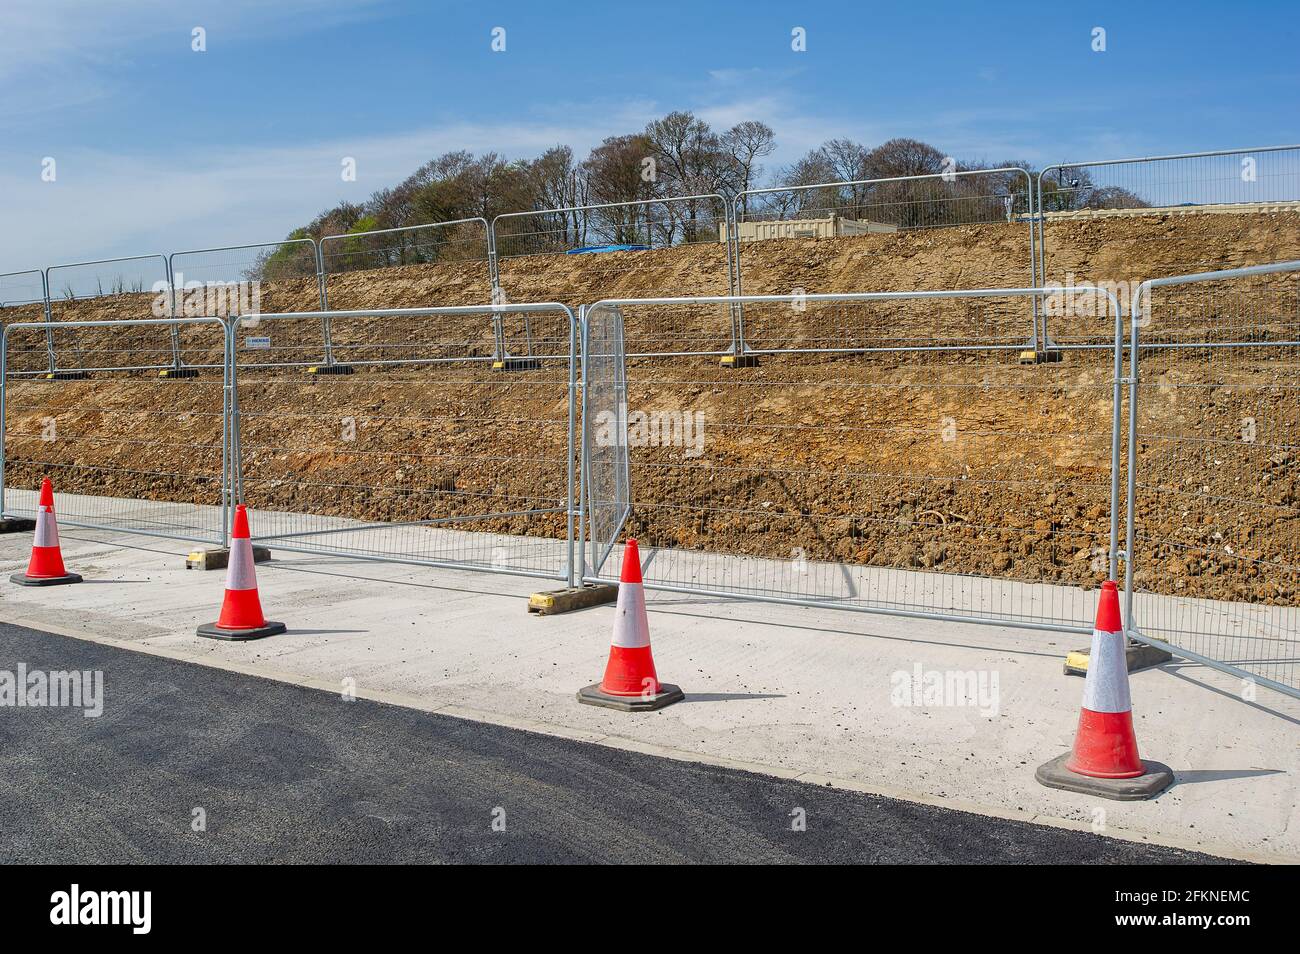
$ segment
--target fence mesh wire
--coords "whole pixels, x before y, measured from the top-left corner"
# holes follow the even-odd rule
[[[757,365],[726,368],[714,357],[630,354],[640,336],[662,339],[678,328],[683,352],[709,318],[724,328],[730,314],[726,304],[698,304],[693,323],[680,320],[681,306],[624,301],[589,309],[589,335],[607,353],[620,334],[605,325],[621,320],[626,347],[626,408],[619,409],[616,374],[606,367],[588,400],[589,460],[604,462],[591,484],[589,574],[616,579],[619,547],[601,561],[606,544],[636,535],[646,556],[646,582],[673,589],[882,611],[1090,630],[1097,586],[1109,572],[1114,354],[1083,352],[1060,364],[1018,364],[1025,314],[1013,298],[816,303],[746,303],[746,316],[771,344],[823,340],[836,329],[903,350],[826,354],[781,350],[760,355]],[[610,530],[621,511],[618,450],[629,458],[630,512],[617,537]]]
[[[242,499],[254,509],[254,539],[282,549],[567,579],[570,548],[570,417],[576,356],[573,324],[567,310],[551,309],[528,313],[534,357],[511,363],[492,361],[493,312],[482,306],[469,314],[422,314],[405,325],[394,317],[334,316],[332,324],[352,373],[306,375],[299,369],[260,366],[256,352],[236,347]],[[315,317],[263,316],[258,330],[282,348],[292,348],[295,336],[310,342],[318,332]],[[507,337],[522,333],[523,312],[500,313]],[[473,342],[479,353],[467,355],[466,342]]]
[[[590,553],[587,558],[593,567],[602,566],[629,515],[630,501],[628,447],[626,441],[610,438],[625,432],[627,422],[626,355],[623,339],[624,322],[617,305],[599,305],[596,314],[585,316],[582,375],[583,406],[582,485],[586,522],[583,528],[589,541]]]
[[[1139,389],[1134,435],[1135,449],[1133,572],[1134,598],[1132,621],[1142,634],[1300,692],[1300,508],[1296,495],[1300,438],[1300,275],[1293,272],[1151,288],[1148,313],[1140,330]]]
[[[177,252],[169,256],[174,280],[182,289],[188,280],[201,283],[272,282],[295,278],[314,278],[317,270],[315,244],[310,238],[259,244]]]
[[[508,302],[559,300],[573,307],[600,299],[625,286],[628,276],[637,275],[637,292],[646,295],[725,295],[731,290],[730,259],[725,236],[726,204],[722,196],[708,195],[632,202],[498,216],[493,223],[501,290]],[[673,278],[655,281],[655,264],[670,247],[676,263],[688,255],[694,267],[672,269]]]
[[[735,198],[738,271],[745,294],[792,294],[791,280],[799,282],[808,293],[832,290],[818,285],[817,274],[797,276],[769,260],[779,252],[791,254],[790,241],[868,237],[853,246],[870,250],[861,263],[861,278],[854,285],[864,291],[884,291],[898,288],[1019,287],[1033,284],[1031,204],[1033,200],[1030,175],[1020,168],[955,171],[951,174],[824,183],[742,193]],[[925,241],[905,233],[936,228],[1005,224],[1007,249],[998,267],[965,272],[960,281],[952,281],[941,268],[903,280],[885,269],[888,258],[902,251],[908,259],[924,254]]]
[[[1125,161],[1065,164],[1044,168],[1041,177],[1042,210],[1049,221],[1129,217],[1158,213],[1185,215],[1211,211],[1228,212],[1245,210],[1218,207],[1267,205],[1283,206],[1300,202],[1300,146]]]
[[[5,326],[18,322],[41,322],[46,320],[45,309],[44,276],[38,269],[28,271],[0,274],[0,324]],[[47,328],[39,341],[33,340],[28,336],[20,336],[17,347],[29,349],[33,354],[23,356],[22,365],[28,366],[28,360],[35,355],[38,365],[31,370],[53,371],[55,363],[53,348],[53,331]]]
[[[182,317],[205,315],[225,316],[257,313],[272,308],[272,295],[282,310],[313,310],[319,307],[319,288],[317,276],[316,245],[311,238],[279,242],[178,252],[168,257],[172,277],[175,315]]]
[[[161,295],[165,304],[169,279],[165,255],[151,255],[94,262],[52,266],[47,270],[51,308],[51,317],[55,320],[100,320],[110,318],[127,318],[136,319],[166,316],[169,312],[156,313],[151,304]]]
[[[183,324],[182,356],[196,364],[216,364],[217,371],[188,378],[166,378],[140,370],[98,372],[92,376],[49,380],[23,372],[23,360],[43,357],[45,326],[9,329],[4,408],[4,512],[13,516],[33,516],[42,477],[50,477],[57,493],[60,523],[220,544],[224,539],[224,457],[225,387],[221,365],[225,349],[225,328],[218,321]],[[78,328],[92,354],[124,354],[157,339],[158,327],[121,322],[109,327]]]
[[[166,258],[161,254],[49,267],[46,273],[50,300],[50,317],[54,322],[111,321],[135,321],[164,318],[171,315],[170,283]],[[143,352],[133,355],[126,342],[84,328],[54,327],[48,331],[48,345],[58,370],[159,368],[176,364],[180,345],[174,340],[179,331],[172,326],[135,326],[130,341],[143,344]]]
[[[42,274],[39,270],[26,271],[0,274],[0,309],[8,309],[31,305],[43,305],[44,297]]]
[[[1300,257],[1300,147],[1272,147],[1254,150],[1109,162],[1087,162],[1046,167],[1039,176],[1040,275],[1045,285],[1097,284],[1118,289],[1122,299],[1145,280],[1258,264],[1255,251],[1264,235],[1270,262]],[[1048,315],[1047,334],[1054,342],[1068,344],[1088,343],[1083,327]]]
[[[323,237],[320,244],[321,265],[328,307],[336,309],[407,306],[427,306],[435,301],[440,304],[480,304],[492,300],[492,281],[488,264],[490,244],[486,220],[473,219]],[[405,286],[394,295],[391,286],[382,293],[375,288],[376,270],[401,268]],[[421,266],[443,265],[434,284],[424,282]]]

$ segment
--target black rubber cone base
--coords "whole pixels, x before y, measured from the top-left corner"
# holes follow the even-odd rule
[[[1174,779],[1172,770],[1164,764],[1152,761],[1142,760],[1144,775],[1123,779],[1105,779],[1082,775],[1069,770],[1066,765],[1072,753],[1068,752],[1039,767],[1035,773],[1036,780],[1047,787],[1105,798],[1123,801],[1148,799],[1162,792],[1172,784]]]
[[[279,622],[267,621],[263,626],[251,629],[228,629],[219,627],[216,623],[203,625],[197,627],[197,636],[229,641],[249,641],[287,632],[286,624]]]
[[[616,696],[601,691],[599,682],[585,687],[577,692],[577,698],[580,703],[633,712],[657,710],[684,699],[685,695],[678,686],[660,683],[660,692],[652,696]]]
[[[11,582],[26,586],[55,586],[82,582],[83,578],[79,574],[69,573],[59,577],[30,577],[23,573],[17,573],[10,576]]]

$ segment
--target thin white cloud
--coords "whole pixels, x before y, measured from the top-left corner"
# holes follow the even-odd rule
[[[209,32],[212,44],[250,35],[264,35],[269,29],[283,35],[312,31],[376,14],[387,0],[224,0],[220,4],[199,0],[5,0],[0,6],[0,118],[9,119],[110,99],[117,92],[116,69],[131,62],[134,52],[170,34],[179,49],[189,49],[192,28],[200,26]]]

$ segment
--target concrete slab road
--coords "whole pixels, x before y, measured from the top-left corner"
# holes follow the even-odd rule
[[[1201,863],[1217,860],[1203,854],[675,760],[365,700],[0,623],[0,673],[102,672],[102,696],[86,693],[81,708],[0,706],[0,772],[6,795],[0,802],[0,862],[604,862]]]

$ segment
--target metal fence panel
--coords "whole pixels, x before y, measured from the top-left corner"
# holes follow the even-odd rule
[[[32,321],[49,320],[49,304],[44,271],[37,269],[24,271],[0,274],[0,318],[4,324],[22,321]],[[52,329],[46,329],[43,342],[31,342],[29,346],[44,352],[45,371],[51,372],[55,370],[54,338]]]
[[[153,254],[79,263],[62,264],[46,267],[45,272],[50,295],[53,319],[103,320],[95,310],[112,306],[118,310],[112,317],[133,318],[167,317],[169,313],[165,306],[161,314],[155,314],[154,303],[160,298],[166,304],[165,292],[170,283],[166,255]]]
[[[574,315],[562,305],[540,304],[331,312],[339,352],[351,374],[307,375],[291,367],[266,366],[241,329],[236,338],[237,496],[254,508],[253,539],[277,549],[570,580],[573,574],[576,406],[578,342]],[[282,351],[314,345],[319,313],[256,315],[254,333]],[[530,324],[533,357],[514,361],[493,360],[494,316],[502,322],[507,342],[523,335],[524,318]]]
[[[411,302],[395,300],[390,289],[378,294],[366,284],[374,279],[372,273],[343,278],[346,273],[370,273],[380,269],[440,264],[459,267],[461,271],[452,279],[439,284],[437,298],[447,300],[448,285],[454,287],[463,305],[491,301],[494,284],[492,254],[488,222],[477,217],[459,220],[322,237],[319,249],[322,292],[321,309],[352,309],[410,304],[417,305],[432,296],[413,286]]]
[[[788,294],[824,291],[810,286],[816,279],[799,277],[799,287],[790,287],[790,274],[779,254],[780,240],[812,240],[874,236],[883,243],[896,233],[960,226],[1006,223],[1015,227],[1023,244],[1022,252],[1005,257],[1005,266],[983,274],[962,273],[960,282],[942,280],[932,285],[924,276],[910,275],[905,282],[867,264],[856,284],[862,291],[887,291],[900,285],[921,290],[955,287],[1037,287],[1036,238],[1032,214],[1033,182],[1030,172],[1017,166],[985,170],[965,170],[927,175],[833,182],[750,190],[737,194],[732,201],[735,289],[738,294]],[[1028,331],[1023,343],[1033,350],[1038,348],[1036,301],[1025,302]],[[737,355],[750,347],[744,306],[736,306]]]
[[[96,367],[96,362],[82,346],[83,333],[70,324],[77,321],[140,320],[171,317],[170,276],[166,255],[155,254],[50,266],[45,269],[45,284],[49,294],[48,319],[59,324],[49,329],[51,348],[58,370],[86,370]],[[135,360],[125,353],[118,354],[112,367],[173,367],[178,365],[180,347],[175,326],[153,326],[159,337],[156,347],[152,341],[147,348],[149,364]],[[96,349],[102,353],[113,350],[101,347]]]
[[[1037,203],[1047,222],[1157,214],[1177,216],[1208,212],[1244,212],[1243,206],[1261,206],[1267,211],[1276,205],[1293,207],[1300,202],[1300,145],[1280,145],[1255,148],[1057,164],[1045,167],[1037,177]]]
[[[618,306],[606,305],[582,311],[583,348],[582,357],[583,434],[581,446],[583,503],[586,520],[580,528],[580,539],[590,537],[590,566],[599,567],[604,564],[630,514],[631,503],[629,480],[630,463],[626,440],[616,438],[626,433],[627,419],[626,355],[623,337],[623,316]]]
[[[640,538],[647,584],[661,589],[874,612],[1090,632],[1095,608],[1095,587],[1114,572],[1119,464],[1119,390],[1122,325],[1114,296],[1100,321],[1112,329],[1112,352],[1081,352],[1060,364],[1018,364],[1030,288],[967,291],[748,297],[741,298],[759,335],[753,363],[731,368],[690,353],[704,323],[726,327],[734,297],[608,301],[587,308],[590,392],[586,395],[589,551],[584,575],[591,580],[615,580],[619,567],[611,532]],[[659,323],[687,338],[662,353],[635,355],[632,342]],[[855,348],[812,350],[829,326],[857,329]],[[627,340],[624,381],[607,365],[620,340]],[[626,492],[611,441],[629,460]]]
[[[928,175],[857,180],[757,189],[739,193],[733,200],[741,291],[750,294],[790,294],[791,289],[769,287],[755,266],[746,275],[743,250],[757,247],[757,243],[775,239],[838,238],[968,225],[1007,223],[1024,226],[1024,260],[1013,259],[994,274],[969,276],[990,286],[1035,284],[1032,219],[1033,181],[1028,171],[1017,166],[987,170],[964,170]]]
[[[9,309],[32,305],[43,306],[45,301],[44,278],[42,271],[38,269],[6,273],[0,273],[0,309]]]
[[[0,415],[0,508],[6,516],[32,517],[42,477],[52,478],[58,495],[58,513],[61,524],[218,544],[225,543],[227,522],[227,390],[225,373],[187,378],[161,378],[132,368],[50,380],[41,370],[40,344],[23,345],[24,338],[42,344],[49,322],[8,325],[0,342]],[[224,368],[228,342],[226,325],[218,318],[70,322],[58,326],[76,329],[89,353],[118,355],[154,345],[160,330],[178,329],[182,357],[192,363]]]
[[[171,253],[167,260],[172,299],[172,314],[177,317],[212,316],[226,318],[234,316],[260,313],[265,310],[263,296],[274,290],[278,301],[288,300],[298,307],[315,308],[321,300],[323,289],[319,272],[319,254],[316,242],[311,237],[274,242],[191,250]],[[325,320],[321,318],[322,328],[319,345],[312,356],[297,356],[310,363],[332,363]],[[267,361],[274,361],[277,355],[267,354]]]
[[[493,246],[497,257],[500,288],[505,300],[519,302],[557,297],[573,306],[601,297],[601,292],[617,285],[621,276],[645,266],[644,254],[662,249],[691,247],[699,260],[699,285],[686,290],[700,294],[724,294],[732,291],[731,258],[727,237],[728,202],[719,194],[700,194],[502,214],[492,221]],[[681,291],[677,288],[643,288],[647,293]]]
[[[1044,167],[1036,178],[1039,270],[1043,284],[1104,283],[1129,285],[1125,298],[1143,281],[1200,271],[1212,264],[1236,265],[1217,242],[1204,249],[1198,243],[1198,232],[1211,223],[1225,232],[1241,214],[1300,214],[1300,144],[1149,157],[1064,163]],[[1146,274],[1099,274],[1100,268],[1120,273],[1128,267],[1107,256],[1069,259],[1061,231],[1075,223],[1094,228],[1113,220],[1125,233],[1119,240],[1140,241],[1145,251],[1143,259],[1154,272]],[[1061,328],[1049,317],[1047,322],[1052,341],[1078,339],[1078,332]],[[1300,255],[1300,248],[1276,248],[1278,258]],[[1279,242],[1283,232],[1275,229],[1274,235]]]
[[[275,287],[282,297],[312,309],[319,300],[317,245],[312,238],[301,238],[282,241],[171,252],[168,258],[170,281],[177,293],[177,317],[193,317],[189,312],[202,308],[204,314],[226,315],[262,311],[263,284]],[[201,292],[210,288],[226,288],[236,293],[222,296],[194,294],[186,295],[186,291]]]
[[[1300,425],[1300,260],[1272,265],[1152,280],[1139,287],[1132,301],[1130,337],[1138,358],[1130,388],[1129,469],[1126,498],[1126,623],[1134,637],[1228,672],[1300,697],[1300,501],[1297,497]]]

